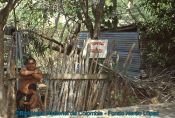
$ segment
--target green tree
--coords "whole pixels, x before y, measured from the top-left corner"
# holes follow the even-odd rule
[[[146,1],[142,1],[141,5],[146,11],[150,13],[150,18],[146,18],[149,19],[145,22],[142,22],[142,29],[145,31],[146,35],[146,40],[147,38],[149,42],[149,46],[147,52],[147,57],[148,61],[155,65],[168,66],[174,65],[175,64],[173,60],[175,59],[174,51],[175,47],[175,23],[175,4],[173,0],[144,0]]]

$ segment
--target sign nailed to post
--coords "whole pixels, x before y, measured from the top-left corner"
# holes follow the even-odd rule
[[[83,51],[83,53],[84,57],[87,53],[87,45],[91,46],[90,47],[89,52],[90,50],[90,57],[88,58],[98,58],[96,57],[101,58],[106,58],[107,52],[107,50],[108,40],[87,40],[86,45]]]

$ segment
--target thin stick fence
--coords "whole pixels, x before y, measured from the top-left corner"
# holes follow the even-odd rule
[[[57,66],[52,66],[49,76],[48,86],[46,92],[46,101],[45,106],[46,104],[47,111],[82,111],[96,109],[103,108],[108,106],[111,99],[111,95],[110,90],[114,89],[113,91],[117,91],[115,89],[117,89],[116,85],[117,85],[115,77],[112,77],[109,72],[106,72],[106,70],[112,70],[111,66],[111,62],[112,58],[115,53],[111,52],[108,53],[106,58],[102,60],[103,59],[98,59],[98,54],[93,57],[94,58],[89,58],[90,52],[90,45],[87,45],[87,51],[86,55],[83,55],[83,51],[85,47],[85,44],[84,46],[79,54],[77,54],[77,48],[75,44],[70,55],[66,55],[66,50],[62,56],[63,57],[58,57],[60,63],[57,63]],[[112,82],[116,83],[113,89],[109,87],[114,83]],[[130,60],[131,56],[128,56],[128,60]],[[133,45],[131,49],[132,51],[133,47]],[[52,64],[54,63],[53,61]]]
[[[103,95],[101,89],[107,84],[104,79],[108,79],[106,75],[100,75],[100,73],[95,71],[97,66],[97,61],[95,64],[94,62],[94,58],[90,61],[89,57],[90,53],[90,48],[88,44],[87,49],[87,53],[84,57],[83,54],[83,50],[85,47],[85,45],[79,54],[77,54],[77,48],[75,44],[70,55],[66,55],[67,51],[66,47],[65,45],[65,50],[66,50],[62,56],[62,58],[59,57],[59,65],[57,62],[57,66],[52,68],[53,71],[56,67],[56,71],[50,73],[50,80],[49,80],[47,89],[46,96],[49,100],[45,105],[46,105],[48,111],[80,111],[84,110],[93,109],[96,107],[97,103],[101,106],[102,106],[102,101],[104,101],[99,98],[103,98]],[[94,70],[92,69],[95,68]]]
[[[83,55],[83,51],[85,47],[85,44],[80,53],[77,52],[77,48],[75,44],[71,53],[67,56],[67,51],[64,52],[64,54],[60,54],[56,58],[56,60],[52,60],[55,55],[50,55],[53,53],[50,53],[48,65],[44,67],[49,71],[47,76],[48,80],[47,85],[45,92],[45,103],[46,111],[81,111],[97,109],[105,108],[110,107],[119,106],[123,104],[127,104],[131,103],[129,100],[123,93],[131,93],[131,97],[133,94],[128,88],[126,83],[122,81],[118,77],[113,71],[112,66],[113,62],[112,59],[113,55],[116,55],[116,51],[115,53],[111,51],[108,53],[105,59],[99,59],[97,53],[93,58],[89,58],[90,54],[90,47],[91,46],[87,45],[87,51],[86,55]],[[128,56],[128,60],[130,60],[132,56]],[[67,50],[67,46],[65,46],[65,51]],[[13,91],[15,86],[13,82]],[[15,102],[15,98],[11,97]],[[16,106],[13,103],[12,107]],[[118,94],[116,97],[116,92]],[[122,88],[125,87],[125,89]]]

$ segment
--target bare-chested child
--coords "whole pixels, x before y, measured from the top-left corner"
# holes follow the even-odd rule
[[[16,99],[17,110],[20,111],[27,111],[31,110],[29,109],[24,105],[22,105],[21,106],[20,101],[29,101],[31,96],[29,95],[28,94],[28,87],[30,84],[34,84],[39,83],[41,82],[43,77],[42,73],[36,66],[36,61],[35,59],[30,57],[26,61],[26,67],[25,67],[21,69],[19,75],[20,73],[21,78],[19,82],[19,88],[17,92]]]
[[[28,94],[32,96],[31,97],[29,101],[27,102],[23,102],[23,104],[27,105],[30,110],[30,111],[35,112],[44,111],[43,106],[41,100],[36,91],[36,84],[30,84],[28,88],[29,89]]]

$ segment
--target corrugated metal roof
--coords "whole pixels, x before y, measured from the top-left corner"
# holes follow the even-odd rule
[[[101,32],[100,36],[99,37],[100,40],[107,39],[108,41],[108,51],[117,51],[119,55],[119,64],[117,69],[116,70],[122,71],[123,69],[123,65],[128,55],[129,50],[134,42],[136,45],[132,52],[132,61],[128,68],[127,72],[125,73],[129,76],[139,76],[140,72],[140,53],[139,49],[138,36],[139,34],[136,32]],[[84,40],[87,40],[89,37],[89,33],[87,32],[80,32],[79,35],[78,47],[82,48]]]

